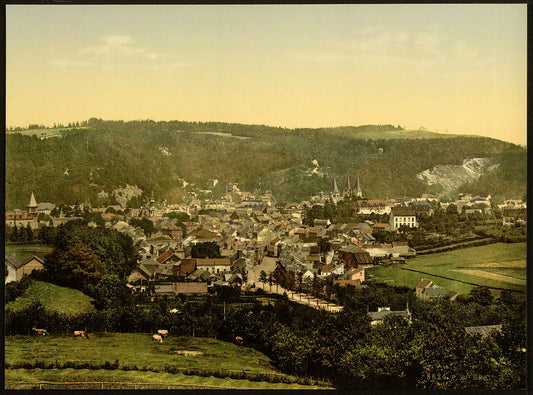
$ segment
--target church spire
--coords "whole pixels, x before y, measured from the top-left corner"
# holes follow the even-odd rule
[[[345,181],[343,193],[345,197],[349,197],[352,195],[352,191],[351,186],[349,175],[347,175]]]
[[[337,184],[335,179],[334,178],[330,189],[330,197],[339,197],[339,192]]]
[[[38,204],[37,203],[32,190],[30,201],[27,206],[27,212],[30,213],[37,213]]]
[[[361,198],[362,196],[362,191],[360,186],[359,177],[360,176],[357,176],[356,181],[354,188],[354,192],[355,196]]]

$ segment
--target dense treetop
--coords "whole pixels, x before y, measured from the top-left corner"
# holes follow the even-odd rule
[[[33,190],[38,201],[49,201],[57,204],[89,201],[94,204],[112,203],[114,198],[99,199],[97,194],[103,191],[109,194],[117,187],[136,184],[148,194],[153,189],[158,201],[176,202],[184,196],[181,179],[205,190],[207,180],[213,178],[220,181],[213,193],[215,197],[223,193],[226,182],[237,182],[242,190],[271,189],[278,201],[303,200],[321,191],[328,192],[333,177],[341,184],[347,174],[360,176],[364,195],[376,198],[418,196],[431,190],[415,177],[417,173],[440,164],[461,164],[465,158],[494,157],[501,164],[498,169],[468,186],[468,190],[474,192],[489,192],[497,196],[522,198],[526,191],[526,150],[522,147],[490,138],[441,135],[424,131],[409,132],[390,125],[311,129],[288,129],[263,126],[207,122],[102,121],[92,118],[83,127],[63,130],[62,137],[42,139],[17,133],[8,133],[6,140],[6,209],[24,208]],[[318,175],[311,172],[315,158],[318,162]]]

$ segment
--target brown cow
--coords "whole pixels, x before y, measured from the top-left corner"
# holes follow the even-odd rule
[[[168,336],[168,332],[169,334],[168,330],[164,330],[160,329],[156,332],[163,337],[164,337]]]
[[[74,331],[73,333],[74,337],[81,337],[85,339],[89,339],[88,334],[87,335],[86,331]]]
[[[36,335],[49,335],[49,333],[45,330],[47,329],[40,329],[33,327],[32,329]]]
[[[152,340],[158,341],[159,344],[162,344],[163,342],[163,340],[161,336],[162,335],[154,334],[152,338],[154,339]]]
[[[239,336],[236,336],[235,341],[236,344],[240,346],[244,345],[243,344],[243,338]]]

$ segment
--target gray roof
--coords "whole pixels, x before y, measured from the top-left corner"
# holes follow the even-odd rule
[[[5,262],[9,264],[17,269],[23,266],[24,264],[23,262],[19,260],[16,256],[12,254],[11,256],[5,257]]]
[[[465,331],[469,334],[473,334],[478,333],[484,336],[488,335],[490,332],[494,331],[501,332],[502,328],[502,325],[486,325],[488,326],[484,326],[464,327]]]
[[[172,284],[166,284],[162,285],[155,285],[154,289],[156,293],[172,293],[174,292],[174,288]]]
[[[398,311],[382,310],[383,311],[372,312],[368,312],[368,314],[371,317],[372,321],[379,321],[384,320],[385,317],[390,315],[395,316],[400,316],[405,318],[409,318],[409,314],[407,310]]]

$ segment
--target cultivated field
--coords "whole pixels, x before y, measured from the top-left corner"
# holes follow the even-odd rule
[[[107,381],[190,384],[192,389],[196,385],[211,385],[222,388],[311,388],[307,386],[295,384],[296,378],[279,373],[266,356],[256,350],[213,339],[170,335],[161,345],[154,342],[151,334],[115,333],[91,333],[88,340],[66,336],[6,336],[5,341],[5,360],[9,367],[6,371],[7,388],[28,388],[28,384],[18,385],[14,383],[48,381],[62,382],[69,381]],[[260,378],[268,378],[268,383]]]
[[[390,285],[402,285],[414,288],[421,278],[428,278],[449,290],[455,291],[461,294],[468,294],[473,287],[477,285],[521,291],[525,291],[526,283],[526,243],[519,243],[509,244],[500,243],[484,246],[461,249],[443,253],[425,255],[416,257],[410,260],[404,265],[391,266],[387,267],[380,266],[368,269],[366,275],[368,281],[377,281],[384,282]]]
[[[60,312],[68,315],[86,312],[91,312],[95,310],[91,302],[92,298],[77,290],[39,281],[33,281],[21,296],[6,305],[6,309],[10,309],[13,311],[18,311],[23,309],[28,306],[33,302],[40,301],[47,310]]]

